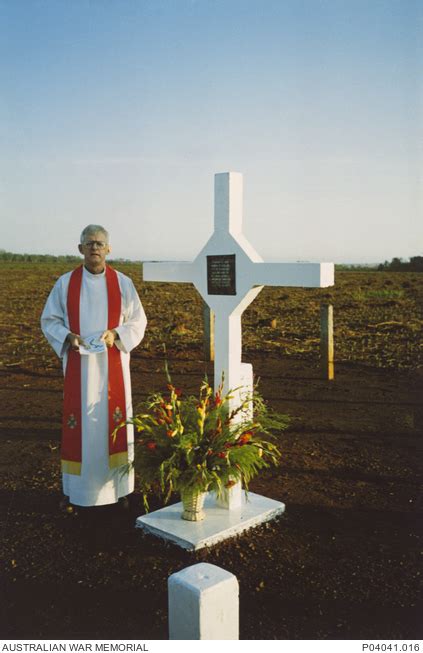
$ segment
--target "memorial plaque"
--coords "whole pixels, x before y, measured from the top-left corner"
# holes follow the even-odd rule
[[[235,254],[231,255],[211,255],[207,256],[207,275],[208,295],[236,295],[236,273]]]

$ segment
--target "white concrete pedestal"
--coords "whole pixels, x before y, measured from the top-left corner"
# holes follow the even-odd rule
[[[186,521],[181,518],[182,508],[182,503],[180,502],[137,518],[136,527],[141,528],[146,532],[166,540],[170,541],[187,550],[197,550],[235,536],[250,528],[273,519],[284,512],[285,507],[283,503],[249,492],[247,500],[243,492],[241,507],[237,509],[229,510],[216,505],[215,496],[210,493],[206,498],[204,507],[206,514],[205,520],[197,522]]]

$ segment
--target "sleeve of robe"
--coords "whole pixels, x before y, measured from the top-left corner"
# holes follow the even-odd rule
[[[59,357],[63,357],[69,346],[66,339],[70,331],[69,327],[65,323],[66,310],[64,304],[67,295],[65,286],[67,286],[65,278],[70,275],[65,275],[58,280],[50,293],[44,308],[41,318],[41,328],[49,343]]]
[[[119,340],[115,341],[116,346],[124,353],[128,353],[140,343],[144,335],[147,322],[146,316],[138,295],[131,279],[123,275],[119,275],[123,299],[123,306],[121,324],[115,328],[119,335]]]

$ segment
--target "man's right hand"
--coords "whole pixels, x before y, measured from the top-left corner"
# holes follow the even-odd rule
[[[80,335],[72,333],[69,333],[67,337],[67,341],[69,342],[70,346],[71,349],[75,351],[79,351],[79,345],[83,345],[85,343],[84,342]]]

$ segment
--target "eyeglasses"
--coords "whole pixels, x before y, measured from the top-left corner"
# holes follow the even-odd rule
[[[89,248],[93,248],[96,247],[101,250],[106,248],[108,244],[102,241],[96,241],[92,240],[94,241],[88,241],[82,244],[84,246]]]

